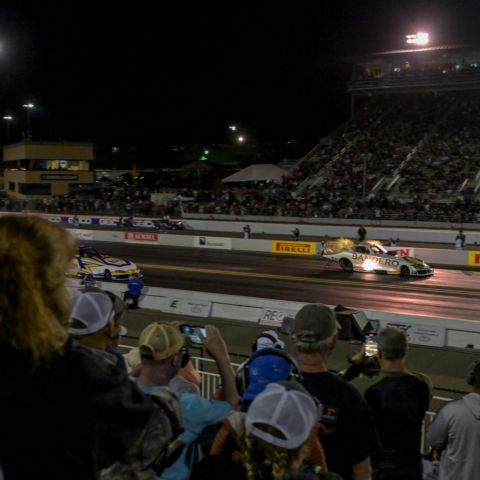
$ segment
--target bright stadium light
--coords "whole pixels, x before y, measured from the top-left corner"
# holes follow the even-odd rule
[[[429,33],[423,32],[418,32],[415,34],[406,35],[406,41],[408,44],[412,44],[420,46],[424,46],[428,44],[429,42]]]
[[[237,140],[239,143],[243,143],[245,139],[243,136],[239,136],[237,139]]]
[[[231,131],[236,131],[237,129],[238,128],[234,125],[232,125],[228,127]]]

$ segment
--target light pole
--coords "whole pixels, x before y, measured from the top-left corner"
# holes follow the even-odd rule
[[[3,116],[3,118],[6,122],[6,144],[9,144],[10,142],[10,124],[13,119],[13,117],[9,115],[5,115],[7,116]]]
[[[30,119],[30,111],[36,106],[32,103],[26,103],[28,104],[23,104],[23,108],[26,108],[27,122],[26,139],[29,140],[31,139]]]

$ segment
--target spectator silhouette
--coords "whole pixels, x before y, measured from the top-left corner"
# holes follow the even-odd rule
[[[449,402],[438,412],[428,431],[428,441],[435,450],[442,451],[440,462],[439,480],[473,480],[477,478],[480,470],[480,456],[478,455],[480,434],[480,362],[476,361],[471,367],[466,381],[473,387],[473,392],[466,395],[461,399]]]
[[[376,440],[370,415],[367,406],[361,396],[355,388],[337,376],[327,371],[327,362],[336,345],[337,335],[337,327],[335,313],[328,307],[318,304],[308,304],[301,308],[295,317],[294,330],[292,337],[297,352],[302,375],[302,383],[310,394],[322,404],[320,423],[324,426],[318,435],[325,452],[328,469],[340,474],[344,479],[366,480],[370,479],[371,469],[369,455],[376,447]]]
[[[0,280],[0,346],[2,389],[0,397],[0,420],[2,431],[0,438],[0,462],[6,478],[34,478],[40,471],[45,478],[65,478],[74,479],[97,478],[101,469],[108,467],[118,459],[128,463],[133,471],[142,471],[154,465],[163,451],[179,434],[179,402],[171,395],[153,398],[146,398],[123,372],[110,363],[103,352],[84,347],[68,339],[67,329],[71,304],[65,281],[65,272],[76,251],[75,240],[64,228],[36,216],[16,215],[0,217],[0,262],[2,269]],[[162,471],[164,465],[160,460],[156,465],[157,475]],[[24,431],[23,426],[28,426],[28,436]]]
[[[385,327],[378,333],[378,362],[381,369],[363,374],[351,381],[363,396],[370,410],[380,441],[380,448],[371,455],[374,477],[383,480],[395,480],[406,477],[410,480],[422,480],[421,436],[424,417],[431,399],[431,382],[425,375],[418,373],[411,373],[406,370],[405,363],[408,347],[406,332],[395,327]],[[369,358],[362,354],[357,357],[359,364],[364,362]]]

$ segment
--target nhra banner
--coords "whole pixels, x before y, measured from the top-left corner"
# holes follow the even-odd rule
[[[315,255],[317,252],[316,242],[287,241],[272,241],[272,252],[277,253],[299,255]]]

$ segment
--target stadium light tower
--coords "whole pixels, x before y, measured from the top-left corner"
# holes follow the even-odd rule
[[[32,103],[27,103],[22,105],[22,107],[26,109],[27,123],[27,129],[26,136],[27,140],[30,140],[31,138],[30,116],[30,111],[36,106]]]
[[[13,116],[9,115],[6,115],[2,117],[5,120],[6,124],[6,139],[8,145],[10,142],[10,124],[13,119]]]
[[[429,33],[425,32],[418,32],[415,34],[406,35],[406,43],[411,44],[419,46],[424,46],[428,44],[429,42]]]

